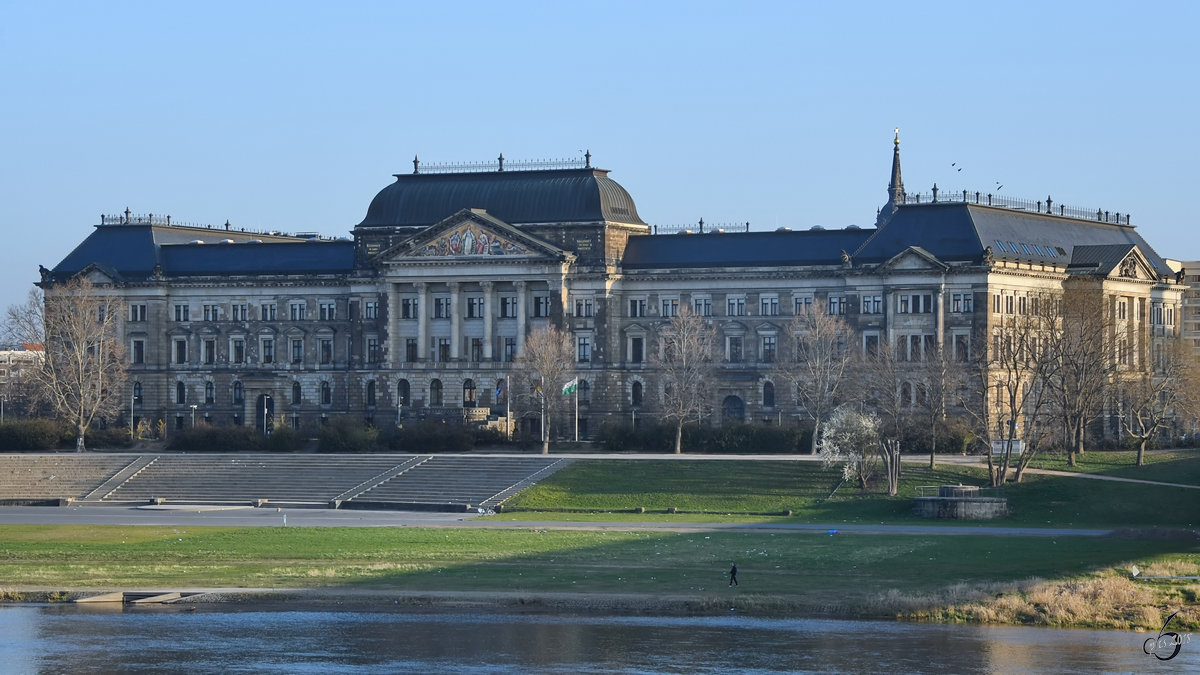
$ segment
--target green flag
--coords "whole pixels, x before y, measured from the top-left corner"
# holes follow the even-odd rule
[[[576,392],[578,385],[578,378],[576,377],[570,381],[565,384],[562,389],[562,395],[568,395]]]

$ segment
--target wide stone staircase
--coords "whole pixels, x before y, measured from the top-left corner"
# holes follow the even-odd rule
[[[50,455],[0,455],[0,504],[43,504],[69,499],[78,504],[227,504],[411,510],[467,511],[493,508],[512,495],[568,464],[568,458],[475,455],[181,454],[117,454],[83,453]]]
[[[81,454],[20,454],[0,455],[0,504],[35,503],[81,498],[100,484],[126,467],[134,459],[129,455]]]

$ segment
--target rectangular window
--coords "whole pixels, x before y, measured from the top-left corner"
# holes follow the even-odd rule
[[[173,344],[174,348],[174,363],[179,364],[187,364],[187,341],[182,339],[176,339]]]
[[[290,316],[290,320],[295,321],[301,321],[306,319],[306,303],[290,303],[289,308]]]
[[[727,316],[745,316],[745,297],[729,297],[727,300]]]
[[[211,365],[215,364],[216,356],[216,339],[205,339],[202,344],[203,355],[203,363],[207,365]]]
[[[591,344],[590,337],[586,336],[577,337],[577,360],[580,362],[590,362],[591,354]]]
[[[726,355],[729,362],[741,362],[743,359],[743,338],[739,336],[729,336],[727,339],[727,351]]]
[[[550,297],[538,295],[533,298],[533,316],[537,318],[542,318],[549,317],[550,313]]]
[[[1026,296],[1020,296],[1018,299],[1018,313],[1024,316],[1027,312],[1027,300]]]
[[[704,317],[708,317],[712,316],[712,300],[708,297],[704,297],[702,298],[693,298],[693,310],[696,315]]]
[[[777,340],[775,336],[763,336],[761,347],[761,362],[772,363],[776,361]]]
[[[441,362],[446,362],[450,361],[450,338],[438,338],[437,343],[437,360]]]
[[[828,299],[828,313],[831,315],[845,315],[846,313],[847,301],[845,296],[837,296],[831,295]]]
[[[467,313],[467,318],[483,318],[484,314],[484,298],[481,296],[471,296],[466,299]]]
[[[416,338],[406,338],[405,343],[405,362],[416,362],[418,358],[418,347]]]
[[[295,364],[299,364],[303,362],[303,339],[293,339],[290,341],[291,349],[291,363]]]
[[[999,314],[1001,310],[1001,297],[998,293],[993,295],[992,309],[992,313]]]
[[[794,313],[798,315],[812,313],[813,298],[809,296],[804,297],[796,297],[794,300]]]
[[[204,304],[202,307],[204,321],[208,322],[219,321],[219,306],[215,304]]]
[[[415,298],[403,298],[401,301],[401,318],[406,319],[414,319],[418,318],[418,300]]]
[[[866,295],[862,297],[862,314],[881,314],[883,309],[882,295]]]
[[[902,294],[898,296],[898,302],[897,313],[932,313],[933,309],[932,295],[928,294]]]
[[[241,364],[246,362],[246,349],[245,340],[241,338],[233,338],[231,341],[231,361],[236,364]]]
[[[969,360],[969,336],[964,334],[956,334],[954,337],[954,359],[959,362],[965,362]]]
[[[668,298],[666,299],[662,299],[662,318],[669,318],[678,315],[679,303],[679,298]]]
[[[1122,320],[1127,319],[1127,305],[1126,300],[1122,299],[1117,302],[1117,318]]]
[[[371,337],[366,339],[366,357],[368,363],[378,363],[381,359],[381,352],[378,338]]]
[[[646,317],[647,300],[643,299],[631,299],[629,302],[629,317],[633,318]]]
[[[277,305],[274,303],[263,303],[260,308],[260,321],[273,321],[277,320]]]
[[[323,338],[319,340],[320,364],[331,364],[333,361],[333,340],[328,338]]]
[[[502,296],[500,299],[500,318],[515,318],[517,314],[517,298],[514,296]]]
[[[483,360],[483,338],[471,338],[469,345],[470,360],[474,362],[479,362]]]
[[[363,301],[363,319],[377,319],[379,312],[379,305],[378,301]]]
[[[319,312],[320,320],[325,321],[331,321],[336,320],[336,303],[330,302],[319,303]]]
[[[772,296],[760,296],[760,315],[765,316],[777,316],[779,313],[779,301],[778,296]]]
[[[630,363],[644,363],[644,338],[640,337],[632,337],[630,340]]]
[[[576,317],[593,317],[593,300],[590,298],[576,298],[574,304]]]
[[[235,321],[248,321],[248,305],[244,303],[236,303],[231,305],[230,309],[231,311],[231,319]]]
[[[955,313],[968,313],[973,311],[973,301],[972,294],[968,293],[956,293],[951,295],[951,311]],[[1035,313],[1037,305],[1035,297],[1034,300],[1034,307]]]
[[[175,321],[180,322],[185,322],[190,320],[189,316],[190,308],[188,304],[176,304],[174,307],[174,313]]]
[[[878,335],[872,334],[865,334],[863,337],[863,351],[864,355],[873,356],[878,353],[880,339]]]
[[[263,338],[261,341],[262,364],[273,364],[275,360],[274,354],[275,350],[274,338]]]
[[[130,311],[129,318],[130,322],[142,322],[146,321],[146,304],[131,304],[129,307]]]
[[[434,298],[434,318],[449,318],[450,314],[450,306],[451,302],[450,298]]]
[[[504,362],[512,362],[515,360],[517,351],[517,342],[515,338],[509,337],[504,338],[503,353]]]
[[[131,350],[131,360],[133,364],[145,364],[145,340],[138,339],[132,341]]]

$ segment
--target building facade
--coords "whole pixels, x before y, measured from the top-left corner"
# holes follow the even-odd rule
[[[1111,355],[1131,368],[1147,368],[1155,344],[1179,338],[1183,284],[1123,215],[1070,210],[1049,200],[1024,204],[973,192],[921,195],[904,192],[897,139],[887,199],[875,228],[757,232],[698,231],[658,234],[640,218],[630,193],[591,163],[547,166],[423,167],[419,162],[378,193],[348,240],[175,225],[154,216],[105,216],[91,235],[51,271],[43,268],[41,286],[51,293],[57,282],[82,274],[111,292],[124,313],[131,379],[128,408],[133,417],[184,428],[193,418],[226,424],[313,426],[346,415],[379,425],[420,418],[479,419],[504,412],[505,382],[531,331],[550,324],[569,330],[574,344],[581,436],[588,437],[603,423],[655,415],[663,393],[650,357],[659,328],[684,306],[715,323],[721,347],[710,398],[713,422],[793,420],[802,412],[774,376],[775,362],[790,352],[789,320],[794,314],[821,310],[843,317],[855,329],[856,350],[889,344],[916,362],[938,348],[964,361],[985,355],[990,332],[1036,307],[1037,298],[1083,288],[1123,318]]]

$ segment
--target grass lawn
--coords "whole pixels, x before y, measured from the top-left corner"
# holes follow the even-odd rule
[[[899,496],[887,497],[878,486],[864,493],[845,483],[834,492],[841,473],[812,462],[596,460],[576,463],[556,473],[506,503],[505,510],[495,519],[590,520],[677,520],[764,521],[821,523],[957,525],[961,522],[931,521],[911,515],[911,501],[919,486],[948,484],[987,485],[985,468],[943,464],[931,472],[926,466],[905,464]],[[1094,528],[1195,527],[1200,524],[1200,490],[1124,483],[1081,478],[1027,474],[1021,483],[1005,487],[1012,515],[1000,520],[975,522],[982,526],[1012,526]],[[1159,457],[1153,466],[1170,465],[1175,476],[1200,476],[1200,454],[1191,453],[1180,457]],[[627,513],[642,506],[648,514]],[[672,508],[686,513],[665,514]],[[790,517],[778,516],[789,509]]]
[[[348,587],[410,592],[445,591],[564,592],[705,598],[721,604],[737,602],[802,611],[839,611],[852,615],[894,616],[905,612],[929,612],[950,598],[992,594],[997,588],[1015,588],[1030,578],[1054,579],[1075,578],[1103,568],[1110,577],[1130,565],[1195,565],[1200,552],[1195,541],[1101,537],[1031,537],[780,534],[741,532],[676,533],[627,531],[568,531],[384,528],[191,528],[62,526],[0,526],[0,577],[10,586],[54,588],[219,587]],[[725,574],[731,561],[739,564],[741,587],[728,589]]]
[[[1031,468],[1038,468],[1083,473],[1091,473],[1126,478],[1194,485],[1200,485],[1200,451],[1194,450],[1147,451],[1144,467],[1136,466],[1136,451],[1089,451],[1078,457],[1076,467],[1068,466],[1065,455],[1038,455],[1031,463]]]

